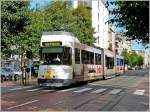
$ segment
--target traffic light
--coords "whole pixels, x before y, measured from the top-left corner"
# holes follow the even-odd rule
[[[29,59],[33,58],[32,57],[32,51],[31,50],[27,50],[26,53],[26,57]]]

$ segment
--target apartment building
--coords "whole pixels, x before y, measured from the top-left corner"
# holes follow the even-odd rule
[[[131,42],[126,40],[126,37],[121,33],[115,33],[115,53],[121,55],[123,50],[123,49],[127,49],[129,53],[131,50]]]

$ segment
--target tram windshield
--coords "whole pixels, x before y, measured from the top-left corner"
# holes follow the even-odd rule
[[[71,50],[71,48],[67,47],[47,47],[40,49],[42,50],[41,53],[41,61],[43,61],[43,64],[46,65],[71,65],[71,53],[72,55]]]

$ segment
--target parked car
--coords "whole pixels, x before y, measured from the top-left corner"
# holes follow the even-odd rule
[[[0,71],[1,81],[5,81],[10,79],[11,75],[10,73],[9,75],[9,73],[4,70],[6,69],[1,68]]]
[[[13,80],[18,80],[20,77],[22,73],[20,70],[18,71],[10,67],[2,67],[4,68],[0,68],[7,73],[8,75],[9,73],[9,78],[11,81],[13,77],[15,79]]]

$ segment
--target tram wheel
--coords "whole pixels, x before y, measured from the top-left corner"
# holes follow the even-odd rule
[[[103,74],[103,80],[106,80],[105,76]]]

